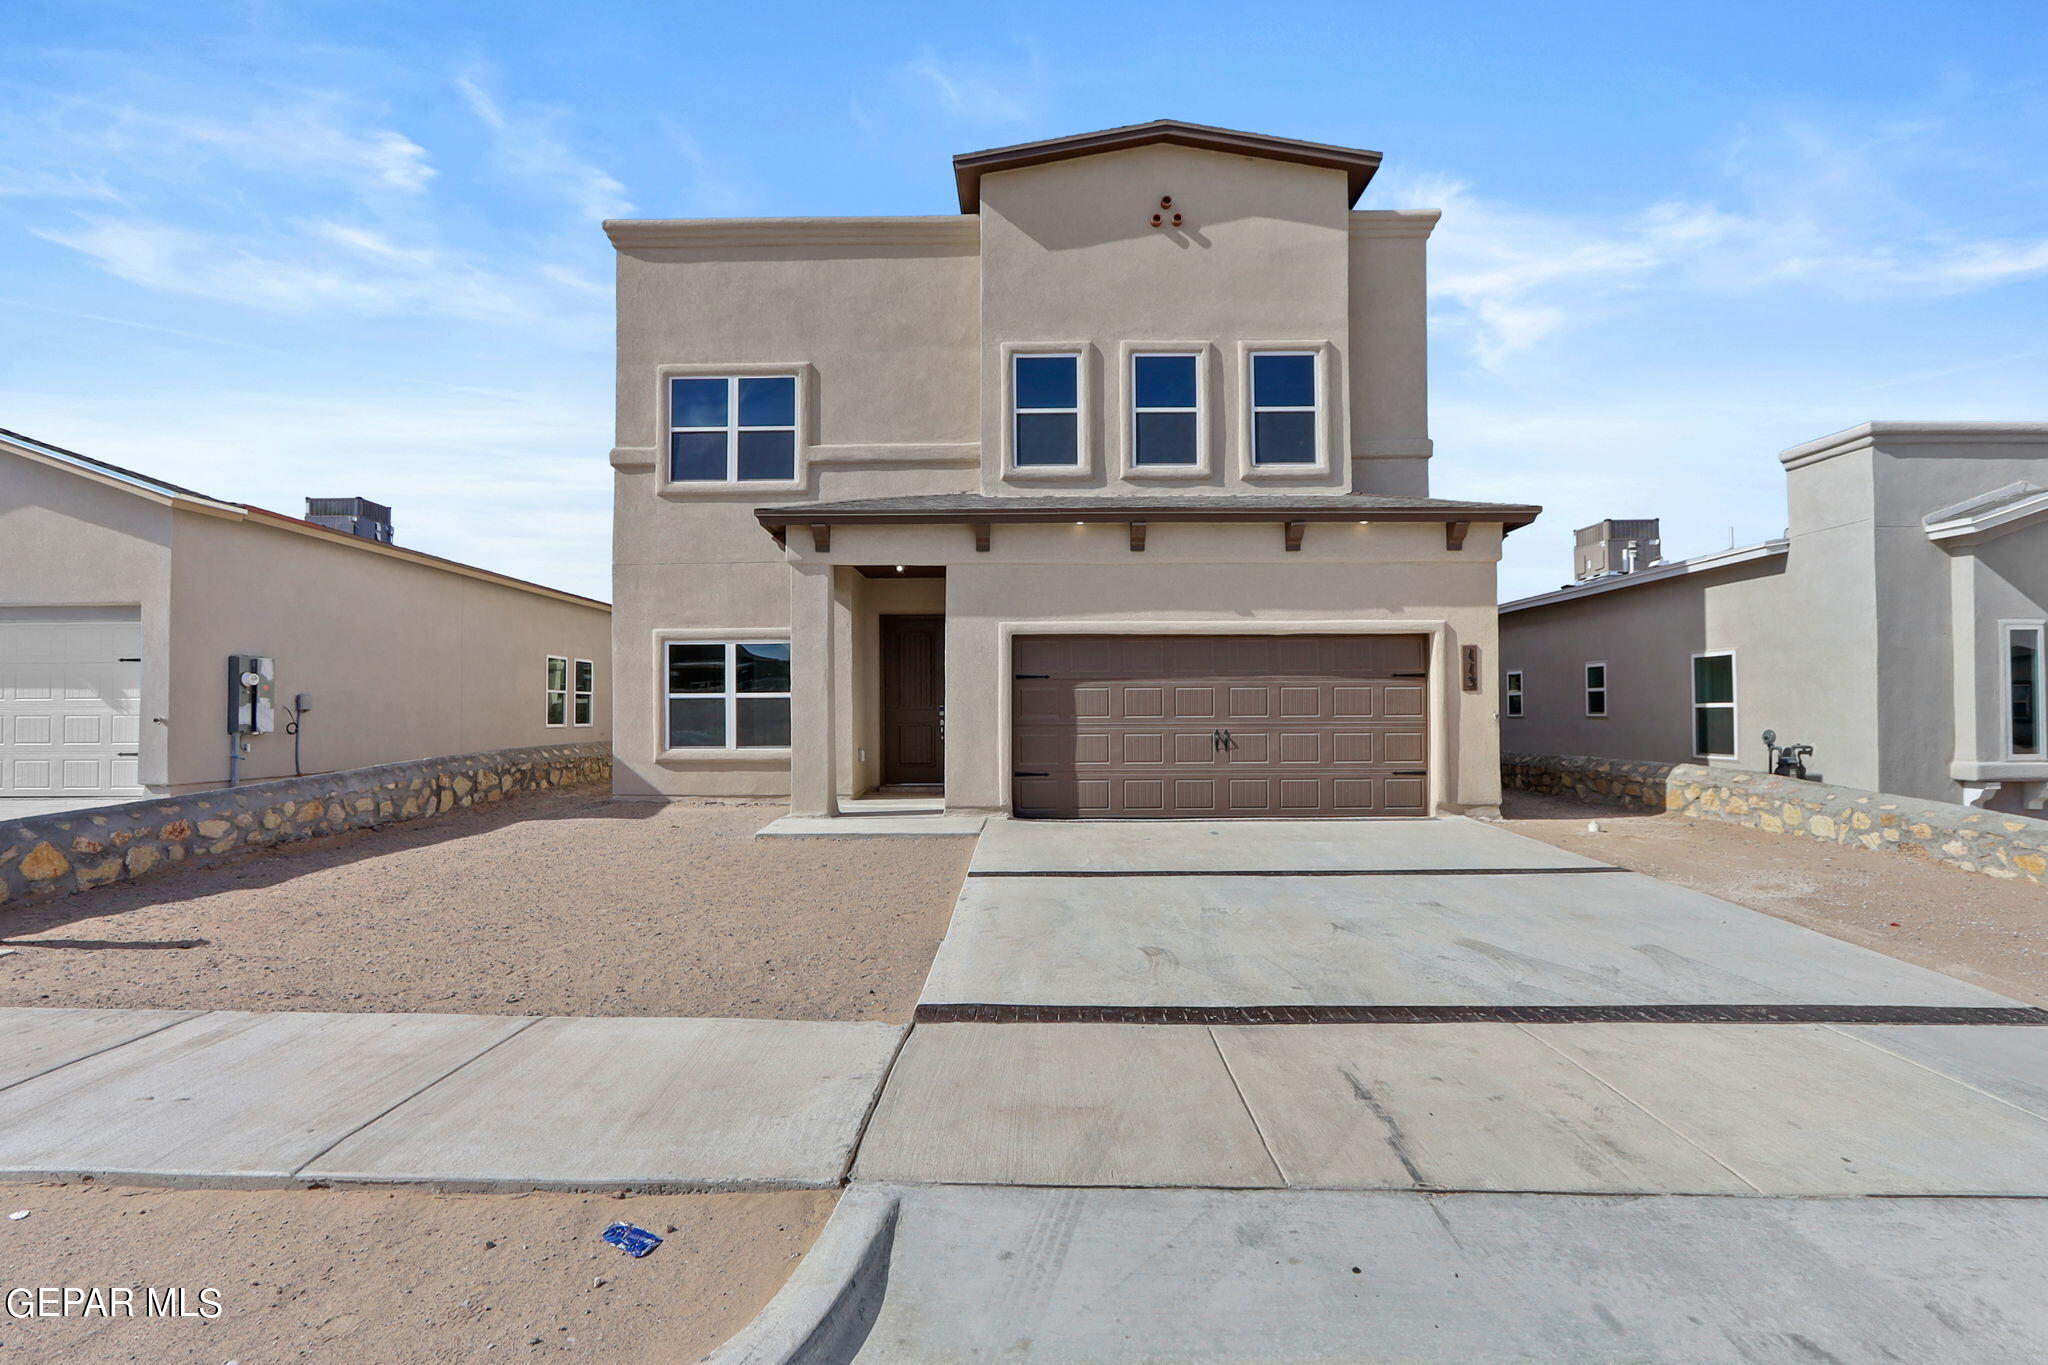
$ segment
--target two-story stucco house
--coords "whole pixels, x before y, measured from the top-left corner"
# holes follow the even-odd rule
[[[1429,499],[1424,250],[1437,213],[1355,210],[1379,154],[1165,121],[958,156],[958,216],[609,222],[619,261],[615,575],[616,782],[620,796],[788,795],[794,814],[821,817],[878,788],[942,792],[947,811],[1074,817],[1367,816],[1494,811],[1499,801],[1495,588],[1500,539],[1538,509]]]

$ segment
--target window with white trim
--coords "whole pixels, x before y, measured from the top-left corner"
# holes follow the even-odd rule
[[[721,749],[788,748],[790,741],[790,646],[787,641],[741,642],[669,641],[664,652],[667,749]]]
[[[574,662],[572,700],[573,725],[580,727],[588,727],[594,723],[594,661],[579,659]]]
[[[1584,673],[1585,710],[1588,717],[1605,717],[1608,712],[1607,664],[1603,662],[1594,662],[1585,664]]]
[[[678,483],[787,482],[795,479],[796,419],[796,379],[791,375],[718,377],[678,376],[669,378],[669,480]]]
[[[546,726],[555,727],[566,725],[568,718],[569,660],[562,656],[546,656]]]
[[[1192,467],[1199,464],[1199,359],[1190,353],[1134,353],[1131,358],[1132,430],[1132,464],[1141,467]]]
[[[2006,623],[2003,634],[2005,718],[2008,757],[2019,759],[2038,759],[2044,756],[2044,737],[2042,731],[2043,661],[2044,623]]]
[[[1018,468],[1072,468],[1080,465],[1080,355],[1064,354],[1017,354],[1012,357],[1012,464]]]
[[[1736,758],[1737,731],[1735,657],[1733,652],[1695,654],[1692,659],[1692,700],[1695,756],[1711,758]]]
[[[1251,353],[1251,389],[1252,463],[1257,466],[1314,465],[1318,458],[1319,397],[1316,353],[1304,351],[1264,351]]]
[[[1506,716],[1513,718],[1524,716],[1524,676],[1522,670],[1508,670],[1505,675],[1504,699]]]

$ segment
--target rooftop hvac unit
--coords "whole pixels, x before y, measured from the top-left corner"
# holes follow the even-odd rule
[[[307,520],[321,526],[383,543],[390,543],[393,539],[392,511],[390,507],[361,498],[306,498]]]

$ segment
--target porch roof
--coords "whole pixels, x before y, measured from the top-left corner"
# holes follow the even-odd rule
[[[1276,494],[1191,495],[1153,498],[949,494],[819,502],[755,508],[755,516],[780,544],[791,526],[810,526],[822,550],[834,525],[970,524],[977,527],[978,548],[987,544],[987,528],[997,523],[1111,522],[1132,524],[1133,548],[1142,547],[1142,526],[1154,522],[1260,522],[1287,526],[1289,549],[1299,548],[1301,527],[1311,521],[1390,522],[1433,522],[1445,525],[1448,549],[1460,549],[1470,523],[1500,524],[1503,534],[1532,522],[1542,509],[1535,505],[1477,502],[1384,494],[1352,493],[1311,496]]]

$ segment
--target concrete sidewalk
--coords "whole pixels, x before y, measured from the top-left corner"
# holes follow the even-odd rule
[[[256,1186],[352,1181],[417,1183],[453,1189],[828,1189],[843,1180],[863,1122],[904,1031],[894,1024],[715,1019],[539,1019],[499,1016],[0,1009],[0,1178],[93,1177],[168,1184]]]

